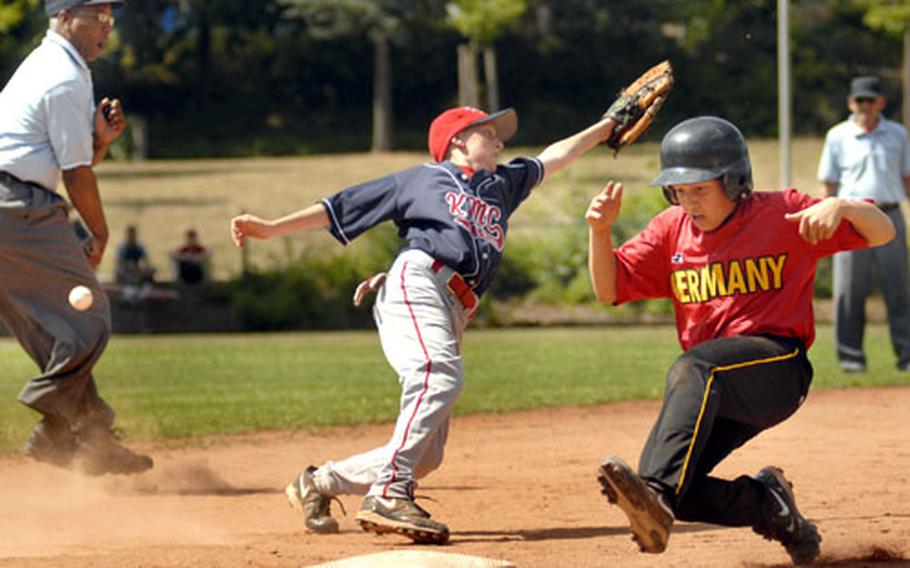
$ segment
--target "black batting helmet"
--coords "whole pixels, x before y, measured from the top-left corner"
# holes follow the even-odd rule
[[[663,138],[660,149],[661,169],[660,175],[652,182],[651,186],[661,186],[665,196],[671,204],[677,204],[676,193],[668,186],[701,182],[720,178],[727,196],[734,202],[743,201],[751,192],[753,187],[751,167],[746,141],[738,128],[730,122],[717,117],[702,116],[685,120],[674,127]]]

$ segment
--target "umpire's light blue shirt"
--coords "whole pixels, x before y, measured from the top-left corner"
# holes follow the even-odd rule
[[[823,182],[839,183],[838,196],[846,198],[870,198],[879,203],[898,203],[907,198],[904,180],[910,173],[910,146],[906,129],[901,125],[880,116],[877,126],[869,133],[864,130],[851,118],[831,128],[827,134],[818,172],[818,179]]]
[[[5,171],[24,181],[36,183],[52,191],[56,189],[61,171],[93,164],[93,119],[95,110],[92,79],[88,66],[75,47],[57,33],[49,30],[41,44],[24,60],[0,94],[0,171]]]

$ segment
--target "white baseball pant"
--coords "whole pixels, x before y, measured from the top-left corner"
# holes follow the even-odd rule
[[[463,332],[469,320],[467,311],[445,285],[453,271],[444,265],[438,272],[433,270],[434,259],[422,251],[412,249],[401,252],[389,270],[387,279],[378,293],[374,313],[384,354],[399,376],[401,388],[400,410],[391,439],[383,446],[338,462],[328,461],[313,474],[317,490],[324,495],[355,494],[399,498],[412,497],[417,480],[439,467],[442,461],[452,410],[463,388],[464,375],[460,348]]]

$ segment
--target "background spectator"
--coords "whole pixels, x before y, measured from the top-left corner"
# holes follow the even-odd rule
[[[137,228],[131,225],[127,227],[125,240],[118,246],[116,262],[115,281],[119,284],[136,286],[153,283],[155,270],[151,265],[145,248],[138,240]]]
[[[199,242],[197,230],[191,228],[185,232],[185,242],[177,249],[170,254],[174,264],[175,281],[184,284],[196,284],[207,280],[209,276],[209,263],[211,256],[211,252]]]

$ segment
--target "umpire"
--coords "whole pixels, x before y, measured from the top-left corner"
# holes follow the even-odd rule
[[[152,460],[122,447],[112,431],[114,412],[100,397],[91,371],[107,345],[110,332],[110,307],[93,270],[100,262],[108,240],[108,229],[92,167],[103,159],[110,145],[122,132],[127,124],[119,101],[103,98],[96,108],[91,74],[87,64],[99,58],[113,29],[112,5],[123,1],[45,0],[49,28],[41,44],[22,63],[0,94],[0,231],[0,319],[41,369],[41,374],[25,384],[18,400],[43,415],[23,448],[29,457],[63,467],[77,466],[88,474],[135,473],[152,468]],[[68,221],[68,204],[55,192],[61,173],[68,196],[91,232],[90,240],[81,244]],[[68,292],[78,284],[92,289],[95,303],[85,311],[77,311],[68,304]]]
[[[865,304],[869,291],[873,264],[877,266],[889,321],[892,345],[897,357],[897,367],[902,371],[910,371],[910,283],[905,222],[899,206],[910,192],[910,146],[906,128],[881,116],[886,104],[877,76],[863,76],[852,79],[847,103],[852,114],[849,118],[831,128],[827,134],[818,170],[818,178],[824,184],[826,195],[852,199],[871,199],[891,220],[897,231],[897,238],[880,247],[836,253],[833,266],[836,350],[841,368],[847,372],[863,372],[867,369],[863,341],[865,321]]]

